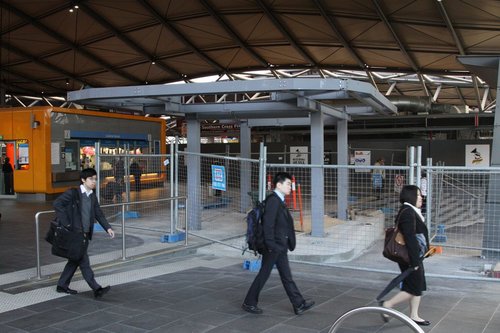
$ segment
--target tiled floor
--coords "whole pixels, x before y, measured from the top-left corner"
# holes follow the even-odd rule
[[[261,296],[259,305],[264,309],[264,315],[252,315],[240,310],[241,302],[256,273],[242,269],[240,260],[207,254],[188,254],[174,257],[166,255],[139,260],[122,265],[107,265],[96,270],[97,280],[104,285],[111,284],[113,289],[102,299],[96,300],[85,283],[77,275],[71,286],[79,291],[78,295],[62,295],[55,292],[55,276],[46,280],[15,284],[1,284],[8,272],[34,266],[34,261],[30,262],[33,249],[34,229],[32,220],[35,211],[52,208],[47,204],[22,204],[1,200],[0,207],[3,217],[0,224],[0,307],[7,303],[27,304],[0,313],[0,332],[226,332],[241,332],[326,333],[338,317],[352,308],[375,305],[374,298],[393,276],[386,274],[302,264],[292,264],[292,271],[297,284],[305,296],[316,301],[316,306],[301,316],[295,316],[276,272],[271,276]],[[421,316],[433,324],[423,330],[434,333],[500,333],[500,284],[496,282],[428,278],[429,290],[422,299]],[[346,333],[379,332],[403,333],[412,331],[395,319],[385,325],[376,313],[354,316],[347,320],[338,332]],[[407,314],[409,309],[405,305],[397,309]]]
[[[265,310],[263,315],[252,315],[241,310],[240,305],[255,273],[243,270],[239,264],[226,260],[208,256],[190,255],[183,259],[199,261],[199,266],[126,283],[113,285],[112,289],[104,298],[96,300],[84,284],[77,282],[78,295],[69,295],[0,314],[0,332],[288,332],[328,332],[331,326],[340,315],[353,308],[374,305],[373,299],[390,277],[375,273],[369,273],[301,264],[292,264],[295,280],[305,296],[316,301],[316,306],[301,316],[295,315],[280,282],[278,274],[274,272],[261,295],[260,306]],[[500,289],[498,285],[485,282],[475,282],[429,279],[430,290],[422,300],[421,315],[433,323],[423,331],[437,333],[465,332],[470,333],[491,333],[500,331]],[[345,322],[339,332],[410,332],[409,328],[394,319],[387,324],[383,323],[378,314],[364,314],[352,317]],[[165,264],[175,266],[183,262],[178,258]],[[98,280],[109,282],[104,271]],[[398,309],[407,314],[408,309],[404,306]],[[21,295],[23,290],[15,290]]]

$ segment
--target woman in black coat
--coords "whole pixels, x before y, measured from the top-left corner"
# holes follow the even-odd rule
[[[380,301],[383,307],[391,308],[402,302],[409,301],[410,309],[410,318],[419,325],[424,326],[430,325],[429,321],[422,319],[419,315],[419,308],[422,292],[426,290],[426,284],[425,273],[423,263],[423,258],[429,247],[428,230],[420,210],[422,203],[422,197],[420,189],[416,186],[412,185],[405,185],[400,194],[400,201],[402,205],[396,221],[404,237],[410,260],[410,265],[398,264],[402,273],[410,267],[415,269],[408,277],[403,280],[401,291],[387,301]],[[389,317],[383,316],[384,320],[387,321]]]

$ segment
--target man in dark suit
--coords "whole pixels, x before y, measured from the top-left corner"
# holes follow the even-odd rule
[[[95,170],[91,168],[83,169],[80,175],[81,181],[81,186],[77,189],[69,189],[57,198],[54,203],[57,219],[67,225],[71,224],[71,230],[84,233],[84,238],[87,242],[91,240],[93,231],[93,226],[96,219],[112,239],[114,237],[114,233],[101,209],[94,191],[97,179],[97,174]],[[60,293],[75,294],[78,292],[68,287],[76,270],[79,266],[85,280],[92,289],[96,298],[101,297],[110,290],[110,286],[103,287],[96,282],[90,263],[86,247],[84,253],[81,259],[77,261],[73,260],[68,261],[58,281],[56,291]]]
[[[280,172],[275,175],[273,182],[275,188],[274,192],[267,197],[265,207],[262,223],[265,242],[267,250],[263,255],[261,269],[252,284],[242,305],[243,310],[255,314],[260,314],[264,311],[257,306],[259,295],[270,275],[274,265],[276,264],[283,286],[293,306],[294,312],[298,315],[309,309],[315,304],[314,301],[305,300],[301,294],[292,278],[291,272],[287,255],[288,250],[293,251],[295,247],[296,243],[293,219],[284,202],[285,196],[290,194],[291,190],[291,175],[285,172]]]

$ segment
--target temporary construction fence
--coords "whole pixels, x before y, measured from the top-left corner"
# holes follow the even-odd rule
[[[400,207],[399,192],[404,184],[414,183],[421,186],[427,196],[424,212],[432,241],[438,248],[440,253],[426,260],[426,273],[435,275],[479,279],[499,276],[497,272],[500,244],[499,228],[492,221],[499,220],[489,199],[500,190],[496,188],[500,168],[475,169],[454,167],[420,165],[420,159],[410,159],[407,166],[314,165],[308,164],[265,164],[265,154],[258,159],[248,159],[231,156],[183,152],[179,151],[171,155],[101,156],[102,162],[107,161],[113,171],[113,163],[123,157],[125,165],[124,188],[121,200],[134,200],[187,195],[189,204],[189,226],[191,237],[218,244],[217,253],[240,257],[245,246],[246,214],[263,194],[272,190],[271,179],[278,171],[285,171],[294,176],[293,192],[286,200],[294,218],[297,235],[297,249],[289,254],[292,260],[317,264],[380,271],[397,271],[397,265],[382,257],[384,229],[392,224]],[[177,229],[176,210],[184,210],[180,204],[131,208],[130,217],[136,211],[140,217],[126,222],[143,226],[172,225],[165,233]],[[150,180],[143,183],[141,191],[136,191],[130,171],[131,160],[140,159]],[[101,170],[101,201],[106,183],[116,181],[112,171]],[[196,184],[189,184],[188,163],[197,164]],[[323,182],[321,191],[313,187],[313,174],[320,172]],[[317,206],[323,210],[323,219],[318,218]],[[322,204],[318,205],[320,191]],[[119,212],[106,212],[110,216]],[[248,253],[241,259],[247,259]]]

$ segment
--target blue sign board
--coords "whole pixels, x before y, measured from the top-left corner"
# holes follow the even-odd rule
[[[217,165],[213,165],[211,166],[212,174],[212,188],[218,190],[226,191],[226,178],[225,167],[223,166]]]

